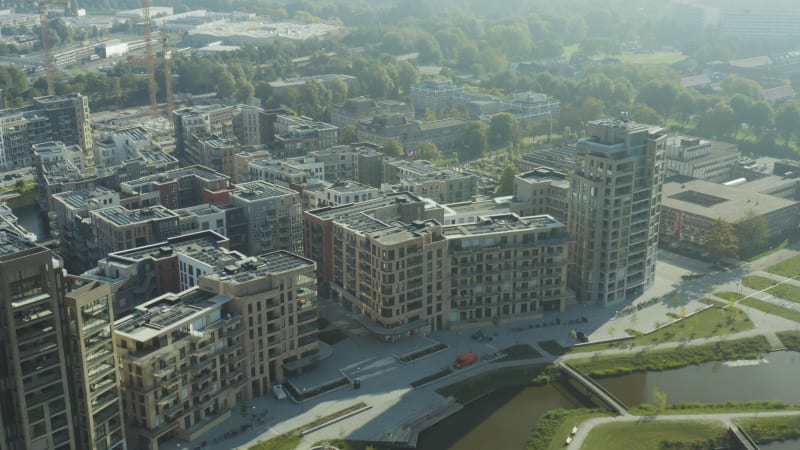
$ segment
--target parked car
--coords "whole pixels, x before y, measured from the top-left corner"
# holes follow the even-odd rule
[[[273,395],[279,400],[286,399],[287,395],[282,385],[278,384],[279,385],[274,385],[272,391],[273,391]]]
[[[581,331],[577,331],[576,333],[576,337],[579,342],[581,343],[585,343],[589,341],[589,340],[585,333]]]
[[[480,357],[476,353],[472,352],[468,352],[459,356],[456,360],[453,365],[454,368],[461,368],[466,367],[478,361]]]

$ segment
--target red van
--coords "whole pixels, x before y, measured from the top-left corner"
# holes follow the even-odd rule
[[[462,368],[470,365],[479,360],[479,358],[477,354],[473,352],[468,352],[459,356],[453,364],[454,368]]]

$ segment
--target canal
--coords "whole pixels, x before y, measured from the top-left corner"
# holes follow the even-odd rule
[[[797,377],[800,372],[800,353],[788,351],[769,353],[763,361],[710,362],[667,371],[639,373],[598,380],[604,386],[629,406],[651,401],[654,388],[665,393],[669,403],[694,401],[712,402],[763,400],[777,400],[800,404],[800,391],[797,387]],[[509,450],[524,449],[531,432],[545,411],[558,408],[594,407],[561,383],[554,386],[549,386],[505,389],[486,396],[465,406],[461,411],[420,434],[417,448],[423,450],[462,450],[500,448]],[[768,450],[798,449],[798,441],[783,443],[774,443],[761,448]]]
[[[18,208],[14,208],[13,211],[14,215],[18,218],[19,224],[28,230],[36,234],[39,241],[50,239],[50,232],[45,213],[36,205],[27,205]]]

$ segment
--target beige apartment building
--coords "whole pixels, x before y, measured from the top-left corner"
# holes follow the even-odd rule
[[[177,294],[166,294],[136,307],[135,312],[115,322],[114,344],[119,354],[119,368],[125,385],[124,398],[128,448],[134,450],[157,449],[161,443],[174,438],[189,440],[195,439],[229,417],[237,402],[244,399],[243,388],[247,380],[241,366],[245,355],[240,341],[243,333],[242,318],[223,309],[231,300],[227,296],[192,288]]]
[[[564,224],[546,215],[520,217],[515,214],[507,213],[482,217],[475,223],[453,225],[442,227],[442,233],[447,240],[450,272],[449,280],[448,325],[452,328],[474,326],[480,323],[503,321],[508,322],[541,318],[543,311],[565,311],[567,303],[574,299],[574,294],[567,287],[568,246],[570,241]]]
[[[116,366],[117,356],[113,343],[112,334],[113,313],[111,287],[108,283],[69,275],[65,280],[68,291],[64,298],[65,316],[69,332],[66,344],[72,362],[70,383],[72,392],[73,419],[76,429],[75,438],[78,449],[92,450],[126,449],[123,423],[121,393],[121,384]]]
[[[310,260],[286,251],[279,251],[255,257],[248,257],[217,272],[204,275],[199,278],[199,286],[202,292],[218,293],[232,299],[225,307],[234,316],[241,316],[243,328],[242,343],[245,356],[242,369],[246,384],[243,389],[243,396],[247,399],[267,394],[275,383],[283,382],[286,377],[298,375],[315,366],[318,360],[317,319],[317,294],[315,274],[316,265]]]

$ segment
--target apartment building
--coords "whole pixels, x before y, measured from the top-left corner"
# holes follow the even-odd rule
[[[138,247],[149,244],[163,241],[170,237],[178,235],[180,231],[178,214],[160,205],[134,210],[119,206],[109,207],[90,211],[92,231],[102,252],[106,254]]]
[[[661,193],[665,170],[666,134],[660,127],[635,123],[623,116],[621,120],[607,119],[589,122],[586,126],[586,137],[579,141],[577,147],[577,162],[570,189],[570,231],[576,239],[575,264],[570,280],[579,300],[605,304],[638,295],[654,283],[661,205]]]
[[[64,297],[65,320],[69,330],[66,340],[67,352],[72,362],[70,366],[70,381],[75,429],[76,448],[89,450],[126,449],[122,403],[121,382],[117,368],[118,355],[113,344],[113,311],[110,285],[103,282],[69,275],[64,279],[68,291]]]
[[[314,262],[285,250],[254,257],[249,257],[227,266],[221,270],[200,276],[198,281],[201,292],[218,293],[232,299],[228,305],[232,315],[243,317],[242,345],[244,350],[243,374],[247,381],[242,391],[243,397],[247,399],[268,394],[274,384],[284,382],[286,378],[299,375],[311,369],[317,364],[319,356],[318,330],[317,293]]]
[[[398,186],[398,190],[413,192],[421,196],[442,204],[463,202],[472,200],[477,179],[471,174],[455,171],[451,169],[437,167],[427,161],[391,160],[386,160],[384,166],[385,183]]]
[[[320,182],[305,187],[302,192],[304,208],[320,208],[326,206],[332,206],[369,200],[376,198],[381,195],[379,189],[353,181],[346,180],[334,183],[326,182]]]
[[[249,255],[257,255],[281,249],[297,252],[302,252],[303,239],[302,230],[302,202],[300,193],[284,187],[262,181],[253,181],[237,185],[231,195],[231,202],[234,206],[243,208],[247,227],[247,249],[245,253]]]
[[[68,335],[67,322],[60,304],[64,301],[62,267],[61,262],[49,250],[34,243],[18,230],[0,220],[0,299],[0,346],[4,362],[0,366],[0,425],[0,450],[39,449],[76,450],[76,424],[70,391],[65,337]]]
[[[136,307],[134,312],[114,322],[114,344],[119,354],[121,376],[125,380],[124,401],[128,449],[156,449],[165,441],[174,438],[193,440],[229,417],[236,404],[245,398],[243,394],[246,378],[241,366],[244,359],[242,317],[225,311],[225,306],[231,301],[230,297],[193,288],[176,294],[166,294]]]
[[[51,139],[61,141],[68,145],[77,145],[84,149],[91,149],[93,145],[91,130],[89,103],[88,97],[80,94],[67,94],[69,95],[47,96],[34,98],[32,107],[41,111],[49,119],[51,130]]]
[[[567,303],[575,298],[567,286],[568,247],[570,240],[564,224],[546,215],[523,217],[510,213],[482,217],[474,223],[443,226],[441,232],[447,242],[446,252],[449,259],[450,274],[447,281],[449,287],[444,304],[447,325],[452,328],[475,326],[476,322],[490,323],[498,321],[509,322],[541,318],[543,310],[565,312]]]
[[[259,108],[247,105],[205,105],[179,109],[174,112],[175,154],[180,161],[185,161],[188,141],[194,133],[213,135],[222,138],[236,138],[241,145],[256,145],[268,142],[265,122],[268,118],[269,112]]]
[[[183,163],[190,165],[200,165],[225,175],[229,177],[233,177],[235,173],[234,164],[234,155],[238,153],[241,149],[241,143],[234,137],[222,137],[204,132],[194,132],[186,139]]]
[[[283,158],[300,156],[304,156],[311,151],[329,148],[338,144],[338,127],[324,122],[320,122],[304,116],[278,115],[274,125],[273,149],[276,155]]]
[[[566,173],[544,167],[540,167],[533,170],[514,176],[514,190],[511,207],[511,211],[521,216],[529,216],[546,214],[551,216],[562,223],[566,223],[568,215],[570,182]]]
[[[120,197],[118,192],[99,187],[91,191],[71,191],[53,194],[51,198],[50,225],[51,235],[59,238],[59,252],[65,260],[65,266],[70,273],[80,273],[92,267],[98,259],[105,255],[101,250],[98,243],[93,234],[90,212],[92,210],[120,205]]]
[[[83,273],[81,277],[110,283],[112,290],[113,309],[116,319],[128,314],[138,305],[146,301],[169,292],[178,292],[195,286],[200,275],[211,272],[244,258],[244,255],[228,250],[231,241],[224,236],[211,230],[207,230],[169,238],[165,241],[109,254],[97,261],[97,265]]]
[[[124,194],[157,197],[159,204],[171,209],[175,209],[210,203],[219,206],[229,203],[230,177],[203,166],[190,166],[170,171],[151,175],[120,183],[120,191]]]

